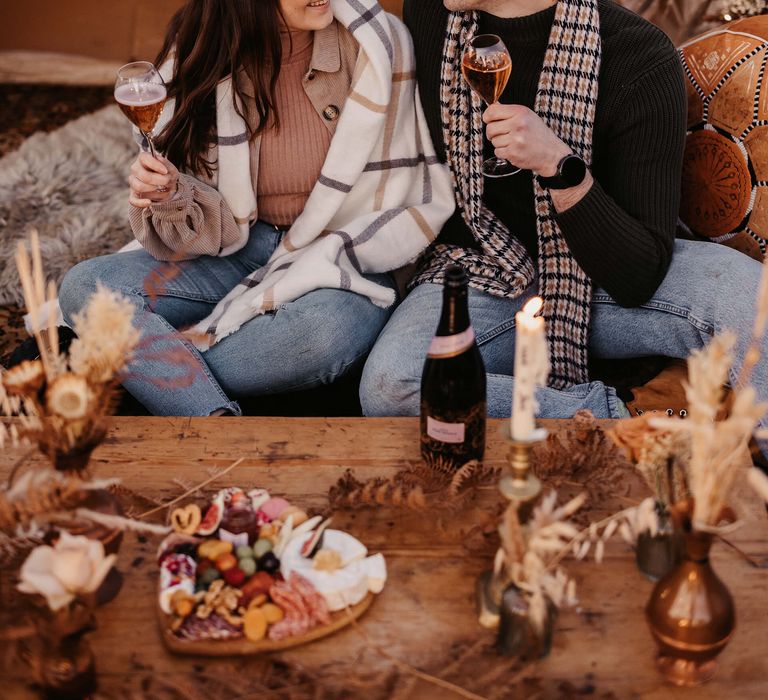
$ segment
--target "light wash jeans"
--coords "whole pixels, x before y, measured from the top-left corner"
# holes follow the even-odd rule
[[[760,263],[723,245],[677,240],[669,273],[649,302],[637,308],[621,308],[603,289],[594,290],[588,351],[595,357],[614,359],[658,355],[684,359],[694,350],[703,347],[714,334],[730,328],[739,334],[732,382],[740,368],[751,332],[755,303],[762,267]],[[442,303],[442,286],[424,283],[415,289],[399,306],[370,353],[363,375],[360,393],[364,414],[374,416],[419,415],[420,378],[428,346],[437,326]],[[536,291],[534,286],[518,299],[501,299],[472,289],[468,290],[470,314],[488,375],[488,415],[495,417],[509,417],[514,381],[512,376],[515,347],[515,314]],[[543,388],[536,391],[541,418],[568,418],[581,408],[589,409],[597,418],[618,418],[628,416],[614,389],[598,381],[561,390]],[[763,349],[763,358],[753,373],[752,382],[761,400],[768,400],[768,348]]]
[[[205,352],[199,352],[176,331],[206,317],[218,302],[243,278],[266,263],[284,234],[270,225],[259,222],[252,227],[246,247],[229,257],[204,257],[179,263],[160,263],[143,250],[105,256],[81,262],[69,271],[61,286],[59,298],[65,320],[70,323],[95,290],[98,281],[130,298],[137,310],[137,326],[142,330],[142,341],[123,386],[154,415],[208,415],[221,409],[237,415],[242,413],[234,398],[303,390],[331,382],[362,363],[393,310],[377,307],[367,298],[346,290],[324,289],[313,291],[269,314],[258,316]],[[396,289],[394,281],[387,273],[366,276],[379,284]]]

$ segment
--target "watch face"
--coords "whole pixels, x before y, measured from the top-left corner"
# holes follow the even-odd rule
[[[561,170],[560,177],[571,187],[576,186],[582,183],[586,174],[586,164],[582,159],[575,155],[570,155],[561,164]]]

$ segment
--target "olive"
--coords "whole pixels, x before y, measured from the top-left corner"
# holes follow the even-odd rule
[[[247,558],[241,558],[238,563],[238,568],[248,577],[252,576],[256,572],[257,564],[255,560],[251,557]]]
[[[253,558],[253,552],[252,548],[248,545],[241,545],[236,548],[235,554],[238,559]]]
[[[198,581],[204,585],[208,586],[216,580],[221,577],[220,573],[217,569],[212,567],[203,572],[203,574],[199,577]]]
[[[258,561],[258,566],[259,570],[264,571],[270,574],[274,574],[280,569],[280,561],[274,553],[270,551],[263,555]]]
[[[271,541],[267,539],[259,539],[253,546],[253,553],[257,559],[261,558],[263,555],[272,550],[273,546]]]
[[[173,548],[175,553],[189,556],[195,559],[197,558],[197,549],[195,543],[182,543]]]

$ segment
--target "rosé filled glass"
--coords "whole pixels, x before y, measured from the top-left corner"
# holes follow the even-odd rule
[[[489,105],[498,101],[506,86],[512,71],[512,62],[508,51],[501,38],[493,34],[481,34],[473,37],[468,43],[463,53],[461,68],[463,76],[471,88]],[[521,170],[502,158],[494,157],[484,161],[482,171],[485,176],[497,178],[519,173]]]
[[[120,108],[132,123],[136,126],[147,141],[153,157],[157,156],[152,134],[167,99],[167,91],[164,81],[155,67],[152,63],[142,61],[127,64],[118,70],[114,93],[115,98]]]

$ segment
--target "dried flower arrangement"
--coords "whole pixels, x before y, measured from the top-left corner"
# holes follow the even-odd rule
[[[650,423],[651,415],[644,415],[634,418],[620,421],[613,427],[607,431],[609,436],[624,453],[628,461],[632,463],[652,492],[661,509],[667,510],[671,505],[688,497],[687,473],[691,452],[691,440],[688,434],[655,427]]]
[[[629,543],[635,542],[638,532],[655,527],[654,502],[651,497],[638,505],[613,514],[580,530],[572,521],[572,517],[586,502],[588,494],[582,493],[561,506],[557,506],[557,492],[553,490],[548,493],[534,509],[532,514],[524,526],[520,521],[517,502],[511,502],[504,514],[499,530],[501,545],[495,557],[492,587],[500,607],[500,630],[499,647],[511,653],[530,653],[530,648],[512,650],[502,637],[508,635],[517,641],[527,636],[505,630],[505,617],[511,617],[505,599],[510,588],[515,592],[514,605],[517,611],[525,610],[523,617],[528,622],[537,641],[534,645],[539,655],[548,652],[540,643],[556,610],[577,604],[576,584],[559,564],[569,555],[582,560],[592,552],[597,563],[602,563],[607,541],[618,533]]]
[[[725,394],[724,390],[733,362],[734,334],[727,332],[713,338],[707,347],[694,353],[689,360],[689,378],[685,388],[690,407],[688,420],[682,421],[655,418],[650,421],[652,427],[689,435],[691,450],[687,470],[688,489],[693,501],[692,525],[699,530],[710,530],[719,524],[724,509],[732,503],[734,489],[738,483],[752,473],[750,483],[760,483],[758,476],[744,467],[747,444],[766,411],[768,404],[757,402],[754,388],[740,380],[735,383],[730,410],[724,419],[716,420],[724,411]],[[748,376],[756,360],[753,355],[745,365],[742,376]]]
[[[45,286],[37,234],[33,232],[31,239],[31,259],[24,244],[20,242],[16,258],[27,308],[32,319],[40,355],[39,360],[26,361],[0,375],[0,414],[14,419],[0,423],[0,448],[8,441],[14,446],[22,442],[35,443],[55,463],[62,458],[83,455],[84,459],[67,467],[79,468],[86,462],[91,450],[105,435],[104,417],[113,412],[113,403],[120,376],[139,342],[140,333],[133,325],[134,308],[129,301],[103,287],[99,288],[84,309],[73,321],[77,338],[71,345],[68,357],[59,353],[57,327],[49,315],[46,334],[38,329],[45,326],[41,319],[42,305],[55,299],[56,289],[52,282]]]
[[[84,637],[95,628],[96,593],[114,566],[116,555],[107,555],[101,542],[62,531],[53,545],[42,545],[35,548],[29,555],[21,568],[17,590],[24,594],[37,635],[35,639],[28,642],[24,658],[31,667],[37,683],[41,686],[45,697],[90,697],[96,689],[95,657]]]
[[[688,379],[684,386],[689,407],[687,420],[646,416],[618,423],[609,434],[643,475],[659,501],[668,506],[691,499],[693,503],[692,527],[706,531],[716,527],[725,508],[731,505],[735,486],[745,478],[764,497],[768,495],[768,478],[757,468],[746,469],[747,446],[751,438],[761,439],[765,431],[757,429],[768,408],[768,403],[758,402],[755,389],[750,385],[751,376],[761,357],[761,348],[768,324],[768,264],[764,263],[756,301],[756,309],[750,340],[740,372],[734,377],[733,366],[736,337],[730,330],[714,336],[707,346],[692,353],[688,361]],[[724,390],[729,381],[732,387],[730,395]]]

